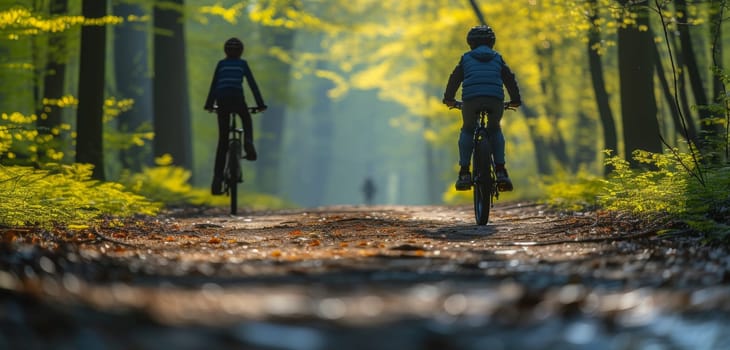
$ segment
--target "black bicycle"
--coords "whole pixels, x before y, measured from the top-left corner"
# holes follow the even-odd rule
[[[475,218],[478,225],[484,225],[488,224],[490,211],[495,201],[499,197],[500,187],[496,179],[495,166],[492,150],[489,140],[486,124],[488,117],[488,111],[481,108],[478,112],[479,122],[474,132],[473,142],[472,163],[473,168],[472,179]],[[451,108],[462,109],[463,104],[460,100]],[[504,109],[517,109],[510,105],[510,102],[505,102]]]
[[[237,215],[238,200],[237,185],[243,182],[242,168],[240,161],[243,157],[243,144],[242,137],[244,130],[236,125],[237,115],[234,111],[229,114],[229,145],[225,160],[225,165],[223,173],[224,179],[224,191],[230,198],[230,215]],[[257,108],[247,108],[251,114],[256,114],[260,110]]]

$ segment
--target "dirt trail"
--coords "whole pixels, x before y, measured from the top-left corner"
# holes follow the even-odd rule
[[[641,348],[654,344],[676,348],[714,348],[728,344],[721,335],[730,331],[730,261],[726,249],[700,245],[699,239],[663,224],[604,214],[560,215],[547,213],[535,204],[498,205],[488,226],[475,227],[470,207],[334,207],[300,210],[249,213],[233,218],[217,210],[172,212],[153,220],[141,219],[77,235],[69,234],[62,241],[45,232],[5,234],[0,269],[0,348],[74,347],[79,348],[201,348],[304,349],[372,348],[387,349],[481,349],[486,345],[508,348]]]

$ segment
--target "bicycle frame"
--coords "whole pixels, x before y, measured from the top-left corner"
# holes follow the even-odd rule
[[[224,190],[230,197],[230,215],[237,215],[238,200],[237,185],[243,182],[243,178],[240,161],[243,154],[243,144],[242,140],[244,131],[243,128],[238,128],[236,122],[238,115],[234,112],[229,112],[229,121],[228,150],[226,154],[226,161],[224,169]],[[253,114],[257,113],[258,108],[249,108],[249,113]]]
[[[495,200],[499,198],[500,193],[498,184],[496,180],[495,165],[492,148],[490,143],[488,130],[486,126],[489,116],[487,110],[480,108],[475,117],[479,118],[478,124],[474,131],[472,150],[472,164],[473,168],[472,185],[474,197],[474,208],[476,221],[478,225],[486,225],[488,222],[490,210]],[[451,108],[462,109],[463,103],[457,101]],[[508,102],[504,104],[504,109],[513,109]]]
[[[473,159],[472,163],[473,169],[472,185],[474,196],[474,208],[476,221],[478,225],[484,225],[488,224],[489,214],[494,201],[499,198],[499,192],[496,180],[495,170],[493,155],[485,120],[488,118],[488,114],[484,109],[478,112],[479,118],[479,122],[474,132],[473,147],[472,153]]]
[[[240,162],[242,151],[242,139],[243,129],[237,127],[236,120],[238,117],[236,113],[232,112],[229,115],[229,130],[228,151],[226,155],[226,163],[224,169],[224,190],[230,197],[230,215],[237,215],[237,184],[242,181],[241,167]]]

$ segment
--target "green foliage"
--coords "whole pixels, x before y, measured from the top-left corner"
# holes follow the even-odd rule
[[[628,161],[617,157],[608,158],[606,162],[615,170],[605,179],[584,175],[545,182],[544,187],[547,198],[546,203],[562,209],[575,210],[587,209],[595,203],[601,208],[613,211],[627,212],[640,216],[651,216],[659,214],[667,214],[671,218],[685,222],[693,229],[713,235],[727,236],[730,231],[730,167],[726,166],[703,170],[704,184],[692,175],[692,154],[675,151],[667,154],[657,154],[641,151],[634,152],[634,159],[647,166],[641,169],[630,168]]]
[[[129,190],[157,202],[162,202],[167,206],[200,205],[225,206],[229,204],[229,196],[214,196],[206,189],[193,188],[189,183],[191,172],[181,167],[172,165],[172,159],[168,154],[155,160],[157,167],[146,167],[139,173],[124,172],[119,181]],[[253,193],[244,193],[239,198],[240,204],[252,209],[273,209],[291,206],[277,197]]]
[[[634,159],[648,167],[642,169],[632,169],[627,161],[618,157],[609,158],[606,162],[615,169],[610,177],[605,181],[605,192],[599,197],[602,204],[608,209],[631,212],[637,214],[654,213],[658,212],[676,215],[682,215],[694,209],[689,204],[688,192],[692,179],[682,164],[692,164],[692,155],[687,153],[665,154],[656,154],[643,151],[634,151]]]
[[[192,174],[183,168],[171,165],[172,158],[168,155],[156,159],[157,167],[146,167],[139,173],[131,173],[127,171],[123,172],[120,178],[119,182],[133,192],[167,205],[179,205],[192,202],[193,198],[191,194],[192,188],[188,182]]]
[[[578,211],[595,207],[598,202],[598,198],[604,189],[604,182],[601,178],[586,171],[580,171],[576,174],[560,173],[543,179],[541,186],[543,192],[547,194],[546,203],[554,207],[566,210]]]
[[[79,164],[67,165],[50,164],[46,170],[20,166],[0,166],[0,226],[22,226],[35,225],[47,227],[54,224],[87,225],[103,215],[128,216],[139,214],[153,215],[159,210],[160,205],[128,191],[119,183],[91,181],[92,166]]]

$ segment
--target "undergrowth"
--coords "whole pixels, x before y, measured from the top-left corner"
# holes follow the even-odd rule
[[[167,155],[155,159],[156,167],[144,167],[140,173],[123,172],[119,182],[132,192],[139,194],[154,201],[161,202],[170,207],[178,206],[193,205],[226,206],[230,200],[228,196],[214,196],[206,189],[196,188],[190,185],[191,172],[181,167],[172,165],[172,158]],[[256,210],[261,209],[272,209],[288,207],[292,206],[277,197],[256,193],[244,193],[239,195],[239,201],[240,205]]]
[[[634,152],[634,159],[646,166],[640,169],[630,168],[629,162],[618,157],[609,158],[606,163],[612,166],[613,170],[606,178],[602,178],[583,173],[570,177],[561,176],[545,180],[543,185],[547,198],[545,202],[554,207],[567,210],[587,210],[599,208],[611,211],[626,212],[639,216],[650,216],[660,214],[665,214],[674,219],[683,222],[693,229],[723,239],[730,236],[730,166],[703,169],[704,181],[700,182],[693,174],[697,169],[690,166],[692,154],[675,151],[664,154],[657,154],[641,151]]]
[[[48,169],[38,169],[22,166],[0,166],[0,226],[37,226],[48,227],[56,224],[86,226],[102,215],[111,214],[122,217],[138,214],[155,215],[161,207],[161,204],[126,190],[123,185],[111,182],[101,182],[91,179],[93,166],[80,164],[66,165],[49,164]]]
[[[85,227],[94,224],[95,220],[108,216],[125,217],[135,215],[155,215],[165,206],[203,205],[226,206],[230,198],[223,196],[212,196],[209,191],[193,187],[188,183],[192,173],[183,168],[172,165],[172,157],[164,156],[156,160],[156,166],[144,168],[140,173],[124,172],[117,182],[102,182],[91,179],[93,169],[91,165],[68,163],[74,150],[70,142],[75,136],[68,123],[41,133],[36,126],[39,117],[34,114],[26,115],[15,113],[0,113],[0,227],[36,226],[47,227],[55,225],[66,225],[70,227]],[[240,196],[239,204],[254,209],[279,208],[288,206],[281,200],[272,196],[248,193]],[[125,141],[112,142],[111,155],[120,149],[128,149],[132,144],[140,146],[152,137],[150,133],[119,134],[117,138]],[[131,101],[110,99],[105,104],[105,121],[109,121],[130,107]],[[63,108],[74,105],[78,102],[70,96],[60,100],[44,100],[48,108]],[[109,139],[115,133],[105,133],[105,139]]]

